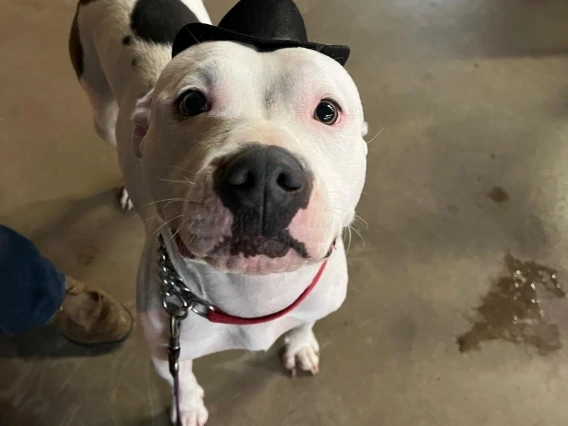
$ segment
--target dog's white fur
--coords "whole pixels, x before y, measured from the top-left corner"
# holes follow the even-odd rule
[[[97,131],[107,142],[116,143],[126,186],[134,206],[145,222],[147,237],[138,273],[138,312],[157,372],[171,383],[167,362],[168,320],[161,304],[161,291],[157,268],[157,232],[165,237],[173,264],[184,281],[200,296],[233,315],[253,317],[274,313],[293,303],[312,280],[333,240],[339,236],[337,246],[318,285],[302,304],[284,317],[265,324],[249,326],[218,325],[192,314],[183,322],[181,332],[180,402],[184,426],[204,425],[208,416],[203,400],[203,392],[192,373],[192,360],[211,353],[232,348],[266,350],[285,332],[284,366],[291,372],[298,368],[314,373],[318,372],[319,348],[312,330],[314,323],[340,307],[346,295],[347,271],[344,248],[340,238],[342,229],[350,224],[363,187],[367,148],[362,136],[366,131],[359,94],[349,75],[338,63],[319,53],[303,49],[284,49],[269,53],[260,53],[249,47],[230,42],[201,43],[171,59],[171,46],[150,44],[134,38],[127,48],[119,42],[129,34],[129,17],[136,0],[98,0],[79,7],[77,18],[85,65],[81,83],[91,102]],[[290,234],[307,246],[311,259],[303,259],[292,250],[282,258],[232,256],[229,252],[215,253],[211,249],[230,232],[231,215],[214,193],[211,184],[215,161],[251,141],[284,147],[301,159],[314,174],[314,186],[308,207],[298,212],[289,227]],[[213,104],[210,112],[185,121],[175,117],[175,98],[188,87],[197,87],[206,94]],[[327,126],[313,119],[313,111],[322,98],[332,98],[342,107],[342,116],[337,125]],[[172,238],[171,229],[175,229],[199,260],[188,260],[182,256]],[[211,22],[200,0],[182,0],[203,23]],[[267,90],[272,94],[268,103],[264,95]],[[132,66],[133,54],[138,64]]]

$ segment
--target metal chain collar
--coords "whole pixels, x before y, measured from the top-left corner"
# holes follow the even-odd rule
[[[170,357],[175,357],[175,363],[170,362],[170,372],[177,369],[177,360],[179,357],[179,331],[181,320],[186,319],[190,311],[206,318],[208,313],[214,309],[211,305],[191,292],[181,278],[180,278],[171,261],[162,236],[160,234],[158,248],[159,256],[158,260],[159,268],[159,273],[162,284],[162,302],[163,306],[170,318]]]
[[[159,257],[158,261],[160,278],[162,282],[162,299],[163,307],[170,316],[175,317],[181,320],[185,319],[190,311],[207,318],[208,313],[215,308],[206,301],[200,298],[190,291],[173,266],[168,253],[162,236],[160,234],[158,247]]]
[[[181,414],[179,404],[179,360],[181,348],[180,343],[180,329],[181,321],[187,317],[190,311],[204,317],[214,308],[211,305],[191,292],[179,276],[171,261],[164,242],[163,237],[159,234],[158,245],[159,259],[158,257],[159,273],[162,284],[162,304],[169,316],[170,324],[170,337],[168,349],[168,357],[169,369],[174,381],[175,408],[179,425]]]

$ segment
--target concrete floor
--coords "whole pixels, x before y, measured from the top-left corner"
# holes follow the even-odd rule
[[[351,284],[345,307],[316,326],[323,352],[320,376],[290,380],[279,365],[275,349],[266,354],[229,352],[198,360],[195,372],[204,386],[212,425],[327,425],[461,425],[561,426],[567,424],[568,350],[565,346],[544,356],[528,346],[500,341],[481,343],[481,350],[460,354],[455,338],[471,329],[470,314],[503,270],[506,252],[559,269],[561,278],[568,278],[568,100],[568,3],[564,0],[521,1],[517,0],[300,0],[312,40],[350,44],[354,50],[348,68],[361,89],[370,129],[369,175],[359,213],[370,225],[361,230],[365,243],[355,236],[350,250]],[[136,215],[118,212],[111,189],[120,181],[113,149],[99,141],[93,130],[87,100],[77,84],[67,56],[67,35],[76,0],[0,0],[0,220],[28,235],[66,272],[105,289],[134,310],[134,278],[143,230]],[[111,353],[77,348],[48,328],[0,342],[0,426],[166,425],[165,408],[170,403],[167,389],[152,371],[139,332]],[[547,319],[558,326],[561,342],[568,341],[568,310],[564,300],[546,304]],[[216,23],[233,1],[209,0],[207,4]],[[488,195],[495,186],[503,189],[497,203]]]

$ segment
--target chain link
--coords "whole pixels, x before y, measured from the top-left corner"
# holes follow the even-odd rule
[[[165,310],[168,313],[170,322],[170,337],[168,350],[169,370],[175,380],[179,371],[180,343],[180,331],[181,321],[187,317],[190,311],[194,312],[201,316],[206,317],[208,313],[214,309],[211,305],[199,298],[191,292],[180,278],[170,259],[162,236],[159,234],[159,242],[158,249],[159,255],[158,262],[160,279],[162,283],[162,303]]]

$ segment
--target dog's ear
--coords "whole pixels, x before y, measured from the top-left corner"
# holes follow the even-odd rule
[[[363,122],[361,126],[361,136],[364,137],[368,134],[368,122],[364,121]]]
[[[134,124],[132,132],[132,147],[137,158],[142,159],[142,142],[148,130],[150,120],[153,89],[152,89],[143,97],[137,100],[135,108],[131,118],[133,119]]]

